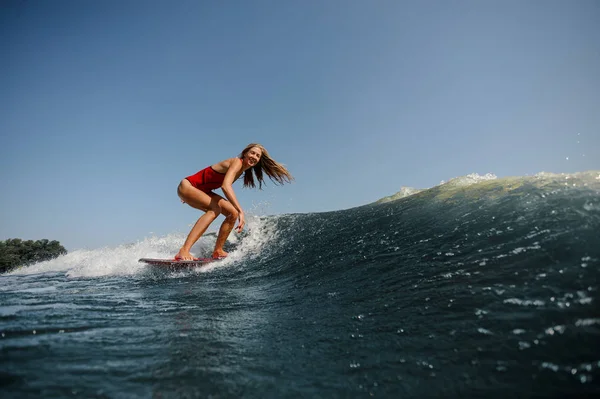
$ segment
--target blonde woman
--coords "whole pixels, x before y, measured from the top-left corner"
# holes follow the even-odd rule
[[[236,231],[241,232],[245,224],[245,215],[236,197],[232,184],[244,174],[244,187],[256,187],[255,176],[261,189],[264,182],[264,172],[276,184],[290,183],[294,179],[285,166],[272,159],[265,148],[261,144],[252,143],[247,146],[238,157],[230,158],[212,165],[182,180],[179,185],[177,191],[182,202],[205,212],[197,221],[190,232],[184,244],[175,257],[176,260],[194,260],[190,252],[191,248],[219,215],[223,214],[225,219],[220,228],[212,256],[214,258],[222,258],[228,255],[223,249],[227,238],[234,227],[236,220],[240,219]],[[221,187],[226,199],[211,191]]]

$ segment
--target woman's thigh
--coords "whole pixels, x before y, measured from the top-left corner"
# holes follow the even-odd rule
[[[217,208],[218,199],[213,199],[209,194],[202,191],[192,186],[190,182],[186,179],[181,181],[178,187],[177,192],[182,201],[195,208],[203,211],[207,211],[212,208]]]
[[[183,179],[178,188],[178,195],[187,204],[197,209],[204,211],[211,209],[218,213],[222,213],[226,216],[237,213],[234,206],[231,203],[221,196],[211,191],[207,193],[200,190],[192,186],[190,182],[186,179]]]

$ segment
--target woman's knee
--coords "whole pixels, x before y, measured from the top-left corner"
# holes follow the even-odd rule
[[[226,217],[227,219],[232,220],[234,221],[238,219],[239,213],[236,209],[232,209],[227,212]]]
[[[206,213],[211,215],[213,218],[217,218],[222,212],[221,208],[217,206],[210,206]]]

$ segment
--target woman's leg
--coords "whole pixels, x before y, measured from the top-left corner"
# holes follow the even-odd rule
[[[221,212],[219,205],[221,197],[213,193],[208,194],[193,187],[189,181],[184,178],[178,187],[178,194],[182,201],[195,208],[206,212],[197,221],[188,235],[184,244],[179,251],[176,257],[186,260],[194,259],[190,252],[192,247]]]
[[[233,229],[236,221],[238,220],[239,213],[231,203],[225,199],[221,199],[218,203],[222,213],[225,215],[225,219],[220,228],[217,238],[214,250],[212,256],[213,258],[226,257],[228,254],[224,251],[223,247],[229,235]]]

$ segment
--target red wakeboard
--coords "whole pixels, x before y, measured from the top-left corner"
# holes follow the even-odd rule
[[[160,259],[146,258],[142,258],[138,261],[144,263],[154,266],[174,268],[198,267],[203,265],[220,259],[204,258],[196,258],[193,260]]]

